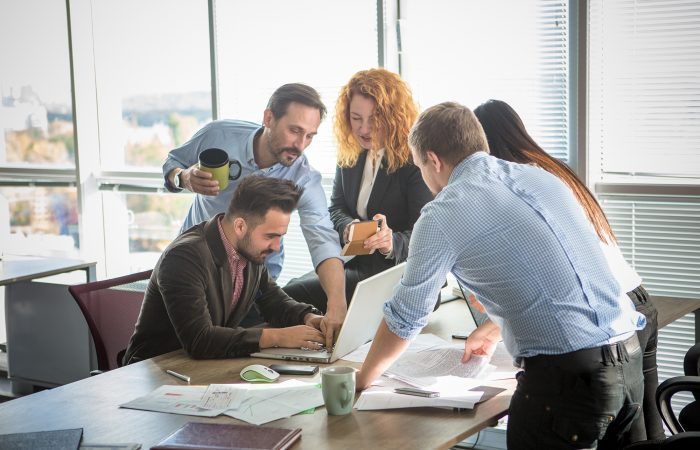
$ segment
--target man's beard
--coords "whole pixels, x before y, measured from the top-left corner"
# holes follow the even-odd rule
[[[271,134],[268,143],[269,148],[272,155],[277,162],[286,167],[290,166],[301,156],[302,152],[295,148],[291,147],[277,148],[277,147],[273,138]],[[295,155],[294,159],[290,160],[283,156],[285,152]]]
[[[273,252],[270,250],[266,250],[263,252],[256,255],[252,255],[252,248],[250,234],[247,232],[244,236],[239,242],[237,252],[246,259],[256,264],[263,264],[266,257]]]

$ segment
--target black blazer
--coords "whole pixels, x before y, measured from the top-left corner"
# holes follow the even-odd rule
[[[389,226],[393,231],[393,259],[388,259],[377,251],[371,255],[357,256],[346,264],[346,272],[356,272],[360,280],[380,272],[405,260],[408,254],[408,248],[413,226],[419,217],[422,207],[434,197],[424,183],[419,169],[410,162],[391,174],[386,172],[386,159],[383,159],[370,194],[367,206],[367,216],[369,220],[376,214],[385,214]],[[359,218],[356,206],[368,151],[364,150],[353,168],[337,168],[329,210],[331,218],[342,242],[344,228],[351,221]]]

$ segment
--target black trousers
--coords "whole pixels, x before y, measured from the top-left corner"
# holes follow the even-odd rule
[[[655,395],[658,384],[657,361],[658,326],[657,311],[647,291],[641,285],[627,294],[632,300],[638,312],[642,313],[646,317],[647,323],[644,329],[638,331],[637,333],[643,353],[643,359],[642,366],[644,383],[643,412],[633,424],[630,430],[628,439],[629,443],[650,439],[664,439],[665,436],[661,418],[655,403]]]
[[[327,298],[317,274],[312,271],[297,278],[290,280],[287,285],[282,288],[285,293],[297,301],[310,304],[325,313],[327,309]],[[350,269],[346,267],[345,274],[345,280],[346,300],[349,305],[356,287],[359,282],[376,274],[375,273]],[[438,297],[434,309],[437,310],[441,301],[441,296],[438,292]]]
[[[540,355],[522,360],[522,371],[517,374],[518,384],[510,404],[507,437],[508,450],[529,449],[585,449],[589,448],[616,449],[623,447],[625,435],[640,412],[643,394],[642,367],[642,354],[637,335],[633,336],[622,342],[560,355]]]

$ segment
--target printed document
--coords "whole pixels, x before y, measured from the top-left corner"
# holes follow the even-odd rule
[[[424,350],[419,352],[405,352],[387,371],[389,375],[414,385],[425,386],[436,383],[438,377],[447,376],[455,376],[463,378],[478,378],[488,370],[492,370],[496,367],[489,365],[490,357],[473,355],[467,363],[462,363],[461,359],[464,353],[464,348],[450,347]]]
[[[362,393],[353,408],[360,410],[373,410],[418,407],[446,407],[472,409],[476,403],[481,400],[484,391],[471,389],[479,385],[480,381],[451,376],[440,377],[440,381],[431,386],[429,390],[440,392],[439,397],[424,397],[395,393],[394,389],[398,387],[406,387],[408,384],[396,379],[382,376],[369,388]]]
[[[158,388],[145,396],[137,398],[119,406],[125,408],[151,411],[207,417],[214,417],[224,412],[225,408],[213,409],[200,408],[199,404],[207,389],[207,386],[171,385],[165,385]]]

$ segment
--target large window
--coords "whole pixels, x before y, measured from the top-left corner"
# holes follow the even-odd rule
[[[700,1],[591,0],[589,15],[588,165],[589,177],[616,232],[625,255],[644,279],[645,285],[653,295],[700,299],[700,150],[700,38],[697,32],[700,27]],[[682,374],[682,358],[689,347],[695,342],[693,316],[689,316],[660,331],[659,349],[660,379]],[[680,404],[691,398],[680,394]]]
[[[0,29],[0,67],[0,157],[0,192],[0,247],[6,253],[75,255],[79,246],[77,200],[74,175],[75,151],[68,42],[65,3],[60,1],[47,2],[36,0],[8,0],[0,3],[0,15],[3,19]],[[30,180],[35,187],[27,187]]]
[[[148,194],[133,192],[131,186],[146,183],[151,186],[162,185],[161,167],[169,151],[183,143],[212,118],[211,83],[208,7],[206,0],[154,0],[146,2],[135,0],[119,1],[98,0],[93,2],[92,9],[96,93],[99,122],[99,161],[91,168],[97,175],[103,209],[105,234],[110,237],[104,241],[106,266],[109,273],[117,274],[152,268],[164,247],[175,237],[184,219],[191,197],[186,194]],[[125,190],[127,194],[113,194],[112,189]],[[114,172],[118,172],[118,181],[114,181]]]
[[[120,1],[98,0],[93,3],[95,60],[100,115],[101,155],[102,167],[106,170],[117,170],[126,167],[146,167],[160,169],[167,152],[190,137],[192,133],[211,119],[211,73],[210,69],[207,0],[128,0]]]
[[[215,9],[216,49],[217,57],[220,117],[261,122],[263,112],[270,96],[277,87],[290,82],[302,82],[317,89],[328,109],[328,114],[313,142],[305,152],[314,167],[323,173],[328,193],[335,173],[335,145],[332,135],[332,125],[335,103],[340,89],[356,71],[378,66],[377,19],[376,0],[351,0],[331,2],[320,0],[306,0],[291,2],[283,0],[268,0],[253,2],[242,0],[217,0]],[[285,238],[285,263],[279,281],[282,285],[291,278],[312,270],[313,266],[295,214]]]
[[[73,125],[65,2],[46,2],[39,0],[7,0],[0,3],[0,15],[3,19],[0,29],[0,59],[2,67],[0,74],[0,124],[3,134],[0,138],[0,165],[47,166],[74,166],[74,150]]]
[[[534,138],[548,152],[567,161],[569,157],[569,122],[568,67],[569,17],[567,1],[529,0],[493,0],[489,2],[437,0],[427,2],[419,0],[402,0],[401,4],[400,37],[402,49],[401,67],[404,78],[410,83],[422,109],[444,101],[459,101],[472,109],[488,99],[498,99],[508,102],[520,115]]]
[[[9,221],[3,220],[0,224],[0,233],[3,237],[1,247],[3,253],[19,255],[68,256],[77,256],[80,242],[78,223],[77,198],[77,190],[73,187],[4,187],[0,188],[0,210],[2,217],[8,217]]]
[[[348,0],[331,2],[322,0],[264,0],[253,2],[242,0],[216,0],[216,34],[220,117],[247,120],[260,123],[268,99],[275,89],[285,83],[302,82],[318,90],[329,112],[312,144],[305,152],[312,164],[324,174],[335,176],[335,146],[331,130],[335,104],[340,87],[357,71],[378,66],[376,0]]]

